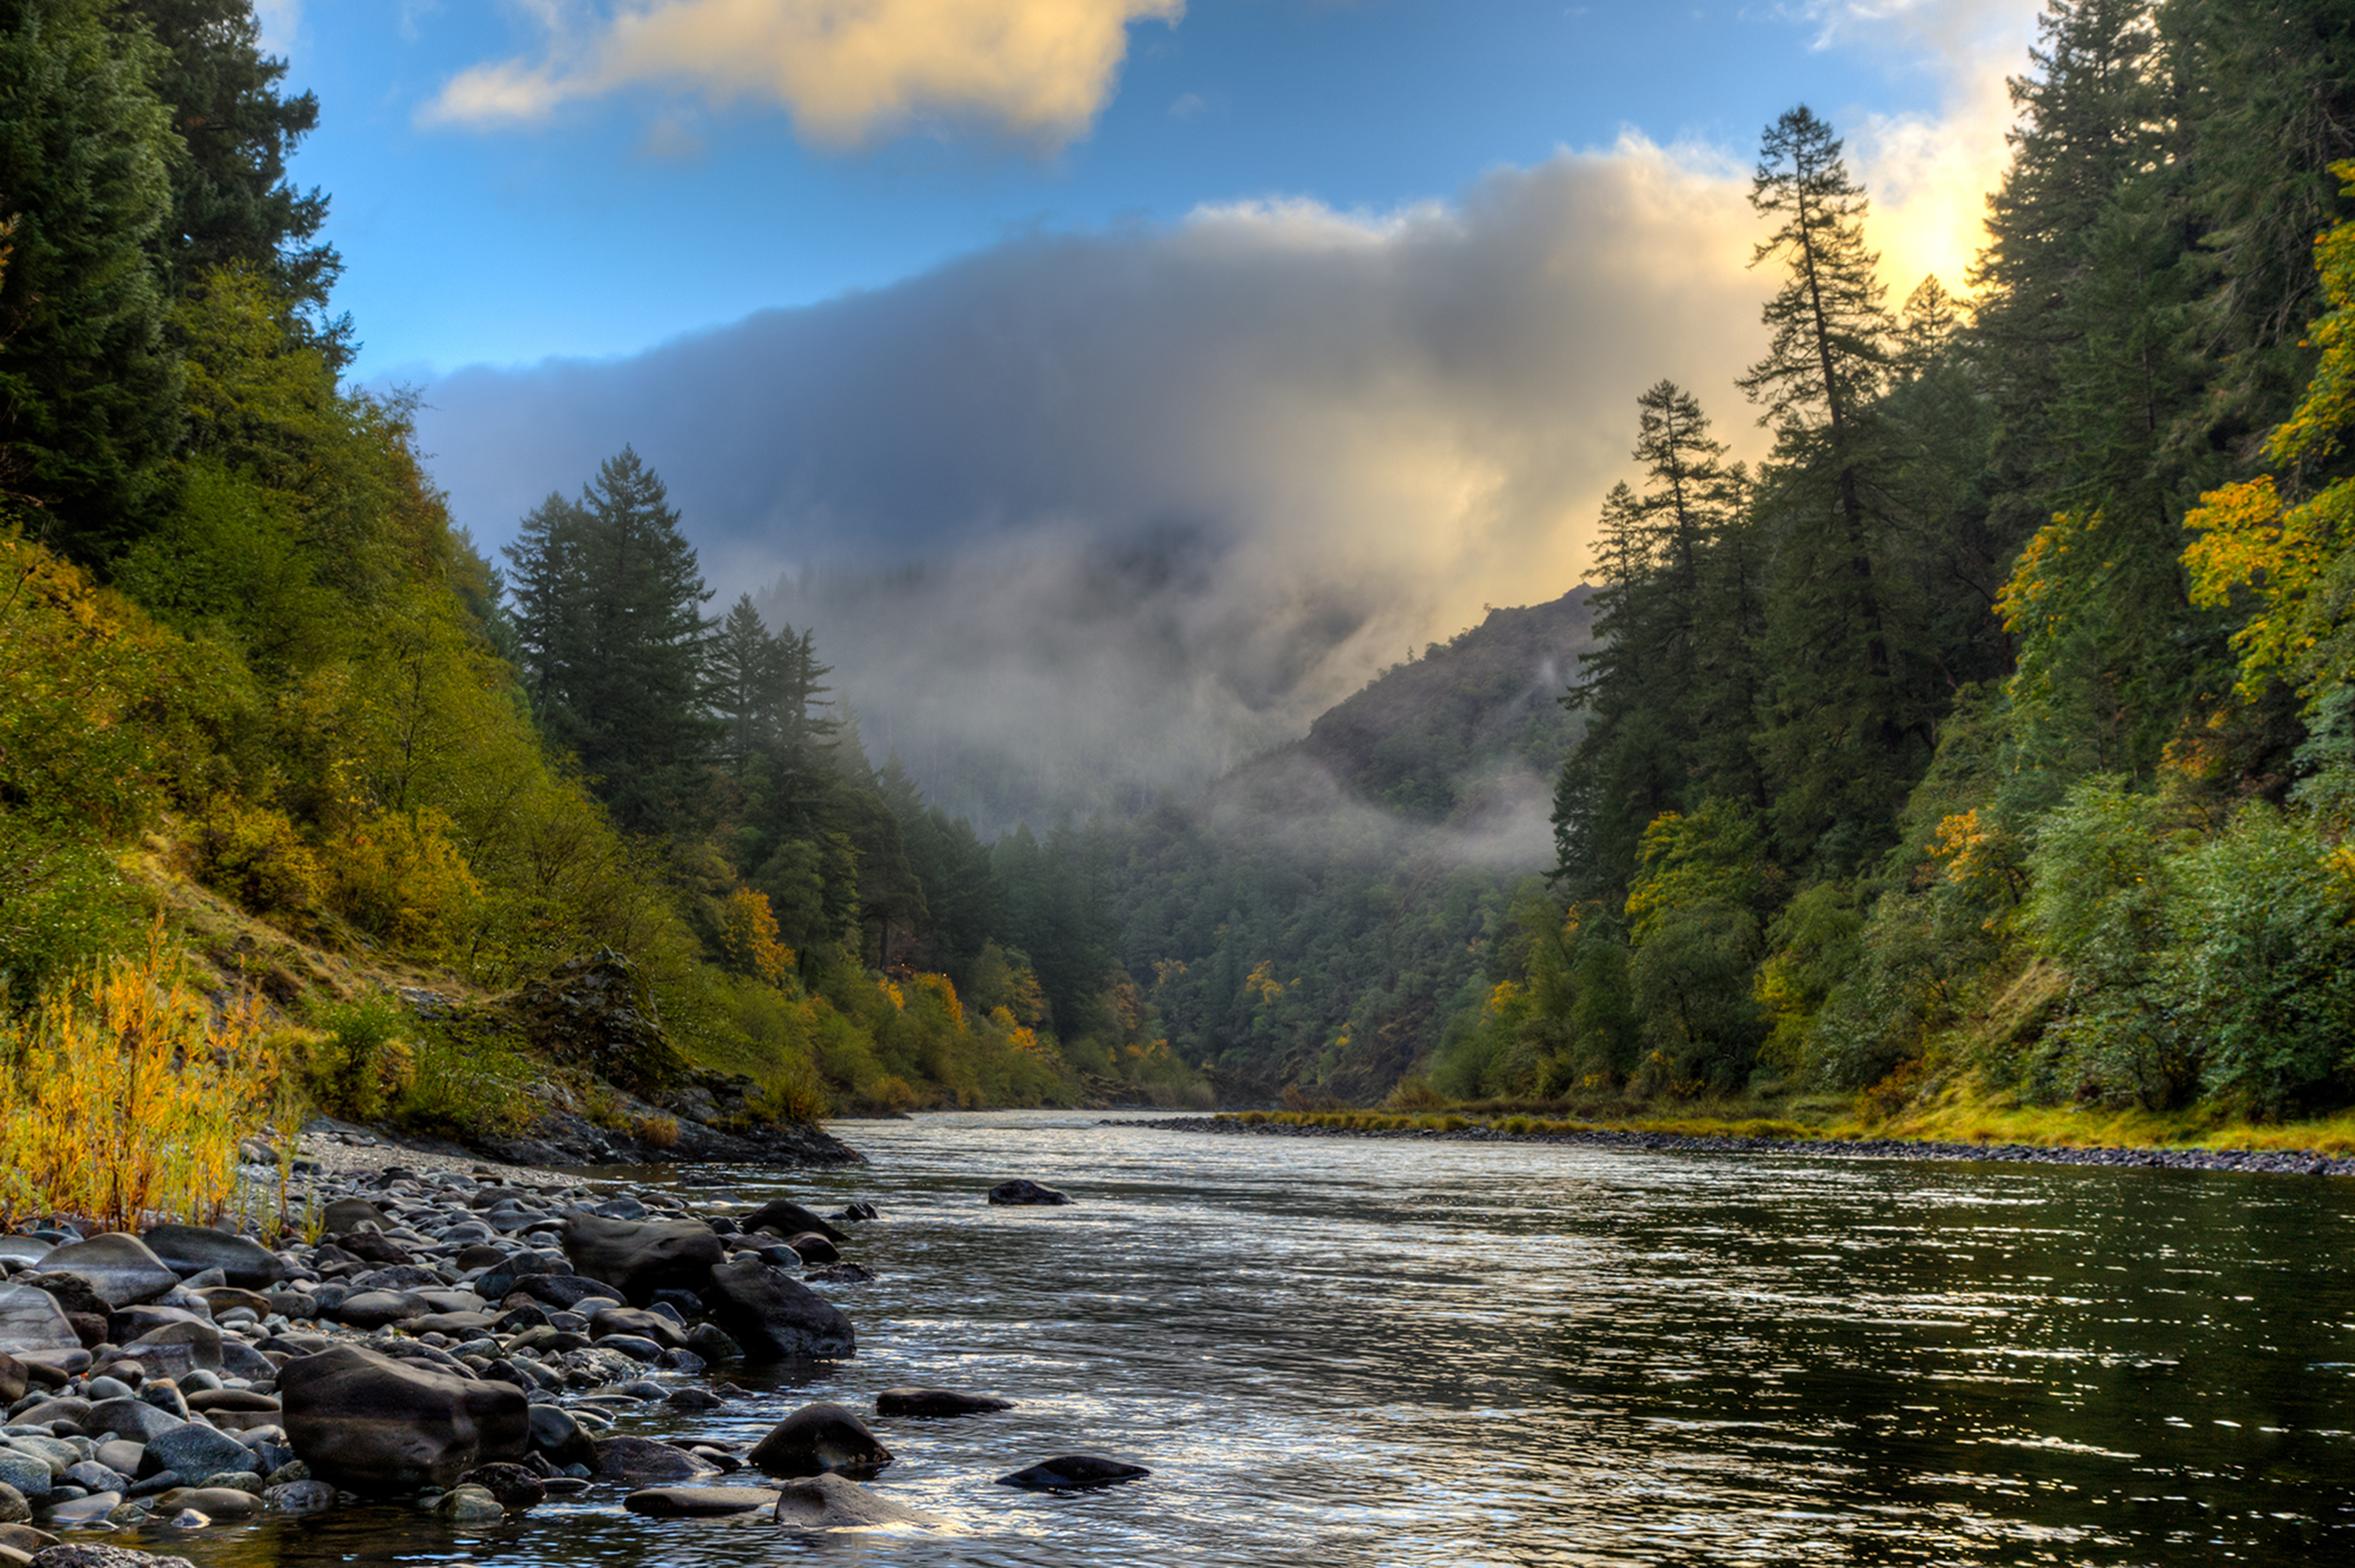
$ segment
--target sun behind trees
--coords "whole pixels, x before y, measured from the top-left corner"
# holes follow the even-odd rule
[[[1658,1097],[1863,1092],[1870,1111],[1943,1132],[2053,1104],[2144,1116],[2144,1136],[2229,1119],[2325,1115],[2355,1104],[2355,739],[2350,740],[2350,312],[2355,308],[2355,58],[2328,7],[2060,1],[2044,16],[2034,75],[2013,85],[2023,116],[1967,303],[1927,279],[1892,319],[1862,232],[1869,209],[1829,128],[1802,107],[1768,127],[1753,196],[1781,283],[1764,313],[1770,349],[1742,383],[1776,432],[1774,455],[1747,486],[1724,471],[1697,402],[1665,381],[1638,401],[1638,478],[1605,501],[1596,550],[1604,645],[1565,700],[1588,724],[1557,798],[1557,897],[1526,897],[1492,952],[1492,992],[1432,1064],[1433,1083],[1455,1096]]]

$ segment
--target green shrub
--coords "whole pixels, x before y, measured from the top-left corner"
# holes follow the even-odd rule
[[[395,996],[378,994],[316,1009],[313,1021],[325,1038],[314,1054],[309,1087],[315,1101],[333,1114],[361,1122],[377,1122],[413,1083],[417,1060],[411,1040],[417,1021]]]

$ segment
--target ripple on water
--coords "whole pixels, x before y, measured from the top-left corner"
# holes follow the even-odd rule
[[[734,1374],[760,1397],[694,1418],[689,1432],[747,1442],[812,1397],[868,1409],[881,1388],[923,1382],[1009,1395],[1017,1410],[971,1420],[871,1422],[898,1457],[878,1489],[950,1521],[940,1534],[794,1538],[760,1519],[691,1524],[635,1519],[611,1491],[467,1533],[387,1507],[140,1543],[192,1556],[205,1568],[469,1562],[488,1568],[741,1568],[748,1559],[862,1563],[1593,1564],[1828,1561],[2102,1563],[2327,1561],[2355,1549],[2348,1270],[2355,1201],[2339,1184],[2222,1173],[1625,1152],[1537,1145],[1198,1138],[1045,1112],[849,1125],[871,1168],[846,1172],[641,1172],[654,1182],[723,1175],[734,1199],[873,1200],[885,1213],[847,1251],[879,1272],[872,1284],[827,1287],[859,1326],[860,1358],[830,1370]],[[994,1477],[1076,1449],[1148,1465],[1149,1481],[1075,1498],[1013,1492]],[[1019,1174],[1072,1192],[1069,1209],[989,1209],[985,1190]],[[674,1417],[634,1414],[618,1430],[672,1434]]]

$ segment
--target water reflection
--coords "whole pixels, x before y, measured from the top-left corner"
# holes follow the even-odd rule
[[[859,1325],[860,1359],[814,1373],[767,1376],[762,1398],[695,1418],[694,1433],[748,1440],[813,1396],[868,1407],[880,1388],[918,1380],[1010,1396],[1018,1410],[973,1421],[874,1423],[899,1458],[878,1488],[951,1523],[926,1536],[790,1537],[762,1520],[691,1523],[634,1520],[606,1492],[472,1534],[389,1507],[144,1543],[221,1568],[352,1563],[739,1566],[749,1557],[849,1564],[954,1563],[2307,1563],[2351,1550],[2355,1352],[2346,1268],[2355,1201],[2339,1183],[2229,1174],[1646,1155],[1515,1146],[1187,1137],[1032,1113],[853,1126],[871,1170],[779,1181],[767,1172],[727,1172],[734,1198],[872,1199],[885,1211],[851,1252],[879,1277],[829,1289]],[[1078,1449],[1150,1465],[1151,1481],[1088,1497],[1039,1497],[990,1484],[1024,1463]],[[1074,1192],[1068,1210],[989,1210],[985,1189],[1021,1174]],[[676,1431],[643,1415],[621,1430]]]

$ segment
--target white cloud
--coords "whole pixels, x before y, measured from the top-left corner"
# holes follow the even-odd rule
[[[254,0],[253,8],[261,27],[262,47],[266,52],[283,55],[293,48],[299,32],[303,8],[303,0]]]
[[[645,85],[690,93],[718,106],[748,100],[785,108],[803,134],[820,143],[854,145],[922,120],[977,122],[1042,144],[1056,145],[1085,133],[1109,99],[1126,52],[1128,26],[1140,19],[1177,23],[1184,0],[615,0],[609,15],[538,0],[548,44],[540,55],[474,66],[454,77],[421,115],[426,122],[478,127],[545,121],[564,103]]]

